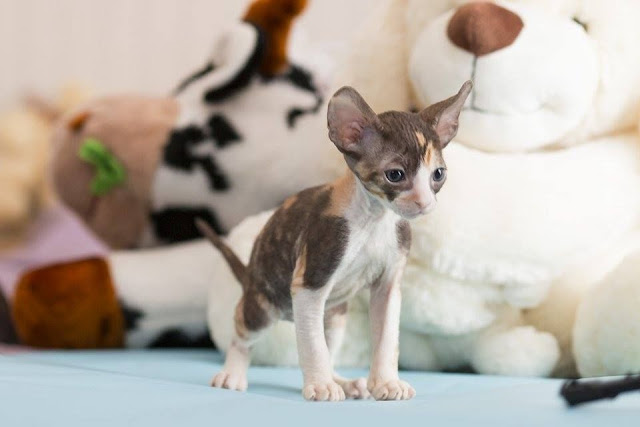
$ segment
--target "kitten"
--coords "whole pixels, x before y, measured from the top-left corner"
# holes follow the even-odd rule
[[[459,114],[471,89],[471,82],[466,82],[457,95],[431,106],[416,114],[392,111],[376,115],[354,88],[345,87],[337,91],[328,105],[329,137],[343,154],[350,171],[344,177],[329,184],[305,190],[290,198],[275,212],[256,239],[248,266],[244,265],[227,245],[201,220],[197,226],[222,253],[242,286],[243,294],[235,313],[235,336],[228,351],[224,368],[213,380],[213,386],[237,390],[246,390],[250,348],[265,330],[279,318],[295,321],[299,359],[304,378],[303,397],[309,400],[339,400],[372,396],[379,400],[409,399],[415,395],[414,389],[398,377],[398,346],[400,299],[400,281],[411,241],[410,227],[407,220],[429,212],[436,205],[436,194],[444,184],[447,172],[441,152],[457,132]],[[333,372],[331,355],[339,345],[344,333],[347,302],[366,285],[371,289],[370,309],[373,356],[368,380],[345,380]]]

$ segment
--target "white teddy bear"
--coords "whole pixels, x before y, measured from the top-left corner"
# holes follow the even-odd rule
[[[640,368],[638,254],[622,259],[640,248],[640,238],[634,234],[640,219],[640,143],[636,126],[640,108],[639,2],[631,0],[524,0],[504,2],[385,0],[360,33],[335,82],[355,86],[376,111],[416,109],[451,95],[466,79],[474,80],[474,92],[461,116],[458,137],[444,152],[449,177],[434,213],[413,222],[413,246],[404,279],[400,347],[400,366],[416,369],[457,369],[469,366],[479,373],[534,376],[573,375],[575,359],[581,375],[612,374]],[[241,290],[220,261],[213,281],[209,309],[209,323],[214,340],[224,349],[231,338],[233,309]],[[369,359],[366,294],[351,306],[348,335],[337,363],[341,365],[366,365]],[[293,324],[281,323],[255,347],[255,363],[296,364]],[[242,222],[230,235],[230,243],[246,260],[254,238],[270,214],[265,213]],[[610,331],[621,322],[635,322],[616,335]],[[315,142],[333,150],[323,134]],[[612,349],[619,353],[614,360],[606,355]]]

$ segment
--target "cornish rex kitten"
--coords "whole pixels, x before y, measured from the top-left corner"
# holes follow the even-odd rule
[[[250,348],[268,326],[279,318],[295,321],[299,359],[304,378],[303,397],[309,400],[343,400],[346,396],[356,398],[373,397],[379,400],[396,400],[413,398],[415,390],[398,377],[398,346],[400,299],[400,282],[411,240],[410,228],[407,220],[428,212],[435,206],[437,194],[447,175],[441,151],[456,134],[459,114],[471,89],[471,82],[466,82],[455,96],[431,106],[416,114],[392,111],[376,115],[354,88],[345,87],[336,92],[328,106],[329,137],[343,154],[351,172],[335,182],[306,190],[288,199],[274,214],[257,237],[248,266],[244,265],[226,244],[201,220],[197,225],[223,254],[243,288],[243,294],[235,313],[235,335],[228,352],[223,370],[213,378],[213,386],[239,390],[246,390]],[[370,310],[373,356],[368,380],[344,380],[333,372],[331,357],[343,337],[348,300],[366,285],[371,288]]]

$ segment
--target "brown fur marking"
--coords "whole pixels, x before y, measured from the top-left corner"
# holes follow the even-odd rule
[[[354,186],[355,178],[352,174],[348,174],[333,183],[331,187],[332,191],[331,195],[330,204],[325,213],[326,215],[335,216],[343,216],[354,194]]]
[[[424,134],[422,132],[418,131],[415,132],[418,142],[418,144],[422,147],[426,146],[427,145],[427,141]]]
[[[397,230],[397,239],[399,248],[404,251],[408,252],[410,248],[412,238],[410,225],[407,220],[402,219],[398,222],[396,226]]]
[[[306,244],[302,250],[300,255],[297,260],[292,279],[291,284],[291,291],[292,297],[296,292],[304,287],[304,275],[306,268],[306,256],[307,258]]]

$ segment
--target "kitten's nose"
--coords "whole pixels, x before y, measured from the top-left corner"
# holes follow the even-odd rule
[[[425,201],[419,200],[417,200],[413,202],[415,203],[415,204],[421,212],[425,212],[429,210],[431,203]]]
[[[523,27],[523,21],[516,13],[490,2],[472,2],[458,8],[449,23],[447,30],[448,37],[455,45],[477,56],[486,55],[511,45],[519,35]]]

